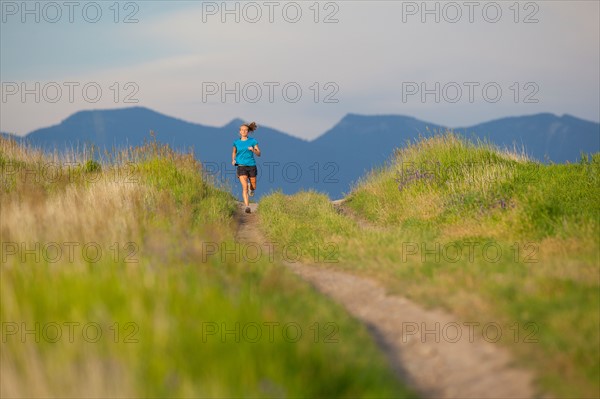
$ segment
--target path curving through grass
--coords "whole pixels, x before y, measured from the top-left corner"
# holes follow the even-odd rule
[[[282,263],[312,285],[317,290],[342,305],[348,313],[366,325],[374,340],[386,356],[397,377],[425,397],[448,398],[529,398],[537,396],[533,385],[534,377],[532,371],[512,367],[512,358],[507,350],[470,334],[464,334],[465,326],[454,315],[438,310],[429,310],[401,296],[388,295],[381,284],[372,279],[333,269],[305,265],[300,262],[286,262]],[[267,242],[257,224],[260,214],[257,204],[252,204],[252,213],[246,214],[240,204],[236,216],[238,227],[235,239],[241,242]],[[439,334],[422,332],[436,330],[436,326],[460,326],[454,330],[462,332],[460,338],[453,331],[451,339],[440,339]]]

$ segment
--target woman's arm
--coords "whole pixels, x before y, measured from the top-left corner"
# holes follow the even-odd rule
[[[253,148],[253,150],[254,154],[260,157],[261,156],[261,152],[258,146],[259,145],[255,145]]]
[[[233,146],[232,155],[232,165],[235,165],[236,161],[235,163],[236,153],[236,148],[237,147]]]

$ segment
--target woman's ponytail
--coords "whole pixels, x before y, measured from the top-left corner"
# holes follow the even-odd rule
[[[258,127],[256,123],[254,122],[253,122],[249,124],[245,124],[242,126],[246,126],[248,128],[249,132],[251,132],[255,131]]]

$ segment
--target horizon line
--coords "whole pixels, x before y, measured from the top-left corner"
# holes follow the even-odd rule
[[[294,135],[270,126],[262,126],[278,132],[304,141],[311,142],[321,137],[334,128],[347,117],[353,115],[363,117],[400,117],[411,118],[425,123],[429,123],[450,130],[471,128],[484,123],[492,122],[504,119],[526,117],[541,115],[551,115],[559,118],[570,117],[591,123],[595,123],[600,125],[600,121],[595,121],[564,113],[559,115],[552,112],[539,112],[530,114],[508,115],[478,122],[468,126],[464,126],[452,127],[418,118],[412,115],[383,113],[384,114],[363,114],[352,112],[348,112],[332,126],[319,135],[312,139],[308,139]],[[90,109],[77,111],[64,118],[60,123],[47,126],[39,127],[24,134],[20,134],[2,131],[0,131],[0,134],[13,136],[14,137],[25,138],[32,133],[42,129],[46,129],[61,125],[65,121],[77,114],[87,112],[101,112],[122,111],[136,109],[141,109],[150,111],[172,119],[175,119],[190,124],[213,128],[223,128],[235,121],[245,121],[240,117],[234,117],[227,122],[221,125],[210,125],[191,121],[164,113],[148,107],[140,105],[117,108],[108,108]]]

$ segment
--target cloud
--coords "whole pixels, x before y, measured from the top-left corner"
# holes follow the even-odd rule
[[[258,23],[250,23],[241,16],[239,24],[229,15],[226,23],[222,23],[219,15],[206,15],[198,2],[172,11],[165,2],[140,15],[140,23],[128,27],[107,25],[105,38],[91,41],[99,55],[115,54],[114,59],[99,56],[89,65],[67,68],[47,54],[49,64],[55,65],[52,78],[59,81],[100,82],[109,95],[111,84],[120,83],[120,102],[106,95],[97,103],[82,102],[51,104],[12,103],[3,105],[2,129],[24,131],[59,121],[79,109],[120,107],[128,105],[121,100],[130,92],[122,89],[128,81],[137,84],[139,104],[185,119],[219,126],[236,117],[251,118],[303,137],[313,137],[330,127],[348,112],[410,114],[441,124],[466,125],[493,117],[546,111],[572,114],[598,121],[600,84],[597,72],[600,67],[598,23],[598,4],[593,2],[536,2],[538,23],[526,24],[521,22],[532,10],[521,8],[518,24],[508,2],[497,3],[503,7],[502,20],[491,24],[476,13],[474,23],[464,20],[454,23],[443,20],[436,24],[431,16],[422,24],[420,14],[406,15],[402,9],[412,2],[336,2],[338,8],[324,9],[324,3],[319,3],[319,23],[315,23],[313,4],[302,2],[302,19],[296,23],[289,23],[277,8],[272,24],[268,20],[264,2],[255,2],[262,7],[263,17]],[[433,87],[456,83],[465,90],[465,82],[496,83],[503,89],[502,101],[488,102],[478,92],[476,101],[470,103],[466,92],[460,102],[434,101],[435,95],[428,95],[423,102],[418,94],[406,101],[404,88],[408,82]],[[528,83],[538,84],[539,103],[522,103],[522,97],[532,92],[524,87]],[[287,84],[291,90],[297,85],[302,89],[302,98],[296,102],[290,101],[281,90]],[[229,90],[239,87],[237,103],[235,93],[221,99],[223,84]],[[33,74],[49,76],[41,64],[30,68]],[[219,93],[206,97],[206,84],[219,87]],[[325,24],[322,19],[333,12],[339,23]],[[263,90],[259,102],[247,101],[256,98],[256,86]],[[272,103],[268,87],[278,82]],[[514,82],[518,87],[519,101],[514,101]],[[328,95],[339,102],[323,102]],[[68,42],[63,44],[64,52],[70,52]]]

